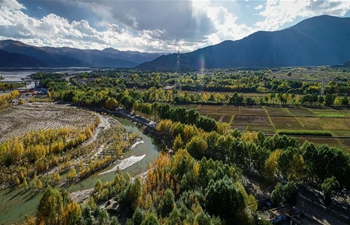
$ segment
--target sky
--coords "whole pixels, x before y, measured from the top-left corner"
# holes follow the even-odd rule
[[[350,0],[345,1],[329,0],[322,1],[316,0],[291,0],[285,1],[277,0],[151,0],[0,0],[0,40],[13,39],[29,44],[38,46],[69,47],[84,49],[102,49],[110,47],[123,51],[128,50],[146,52],[172,53],[177,51],[184,52],[190,51],[227,40],[239,40],[257,31],[273,31],[287,28],[307,18],[320,15],[330,15],[344,17],[350,17]]]

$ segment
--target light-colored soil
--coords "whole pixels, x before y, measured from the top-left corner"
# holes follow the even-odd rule
[[[80,128],[92,123],[96,120],[97,116],[96,114],[92,112],[67,105],[63,105],[51,103],[27,103],[23,105],[18,105],[8,110],[2,111],[0,114],[0,142],[14,137],[21,136],[30,131],[34,131],[58,128],[63,127],[75,127]]]

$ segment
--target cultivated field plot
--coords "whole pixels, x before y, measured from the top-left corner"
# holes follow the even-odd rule
[[[177,104],[173,106],[180,107],[184,107],[188,109],[195,109],[199,106],[196,104],[191,104],[185,105]]]
[[[221,105],[223,106],[219,106],[217,110],[218,113],[231,115],[234,114],[232,115],[237,115],[239,112],[240,108],[237,106],[227,106]]]
[[[265,133],[267,135],[272,135],[276,132],[275,131],[272,125],[264,125],[266,126],[260,125],[249,125],[247,128],[248,131],[254,131],[258,132],[261,131]]]
[[[330,133],[331,131],[333,137],[350,137],[350,129],[348,130],[330,130]]]
[[[232,130],[236,128],[241,131],[261,131],[268,135],[273,135],[279,130],[293,130],[322,132],[329,131],[333,137],[323,137],[310,135],[306,136],[302,136],[296,135],[295,137],[302,143],[306,140],[314,142],[318,145],[327,144],[334,147],[338,147],[350,152],[350,110],[323,109],[317,108],[284,108],[256,105],[252,106],[212,105],[198,105],[192,104],[190,105],[181,105],[189,109],[194,107],[201,114],[215,119],[216,121],[230,123]]]
[[[232,119],[233,115],[225,115],[221,118],[221,122],[230,123]]]
[[[265,109],[267,113],[270,117],[276,117],[274,116],[281,117],[291,117],[294,115],[287,109],[289,108],[280,108],[264,106]]]
[[[294,116],[299,117],[315,117],[318,116],[314,113],[305,108],[289,108],[289,110]]]
[[[345,138],[347,139],[343,138],[341,139],[339,139],[343,145],[347,147],[347,150],[350,154],[350,138]]]
[[[325,130],[350,130],[350,118],[320,118],[319,122],[321,127]]]
[[[346,111],[342,112],[344,111],[341,111],[337,110],[339,111],[332,109],[317,109],[309,108],[311,109],[307,109],[314,113],[319,117],[339,117],[343,118],[341,117],[346,117]]]
[[[245,125],[261,125],[265,126],[266,125],[270,125],[270,121],[269,121],[267,116],[263,116],[247,115],[236,115],[234,118],[232,123],[235,125],[240,125],[244,124]]]
[[[30,131],[34,131],[65,127],[84,127],[88,124],[94,123],[97,117],[94,113],[81,109],[75,108],[71,106],[46,103],[28,103],[24,105],[19,105],[0,113],[0,142],[13,137],[21,136]]]
[[[248,126],[242,125],[236,125],[232,124],[231,127],[233,129],[237,129],[241,131],[246,131],[246,127]]]
[[[205,115],[211,113],[209,114],[216,113],[217,113],[217,109],[220,107],[216,105],[199,105],[196,109],[199,113]]]
[[[217,121],[220,121],[223,116],[223,115],[215,113],[211,113],[207,114],[207,116]]]
[[[307,139],[307,141],[312,142],[317,146],[324,144],[326,144],[332,147],[336,147],[340,148],[344,150],[348,149],[347,148],[338,138],[334,138],[328,137],[330,138],[322,137],[296,137],[296,138],[302,145]]]
[[[314,117],[295,117],[299,123],[303,126],[305,130],[323,130],[323,129],[319,124],[319,122],[320,118]]]
[[[237,115],[252,115],[261,116],[265,116],[266,114],[265,110],[261,107],[263,106],[257,105],[253,105],[255,106],[239,106],[239,114]]]
[[[295,117],[270,117],[271,120],[274,125],[276,130],[282,129],[287,130],[302,130],[304,129],[301,124],[297,121]]]

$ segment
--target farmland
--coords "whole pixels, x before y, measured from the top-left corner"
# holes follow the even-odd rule
[[[197,107],[191,104],[191,108],[193,108],[203,115],[206,115],[220,122],[226,122],[230,124],[232,128],[236,128],[242,131],[262,131],[269,136],[279,131],[300,131],[298,132],[308,131],[309,134],[305,137],[296,137],[302,143],[306,140],[312,141],[319,145],[322,144],[329,144],[330,146],[339,147],[350,152],[350,110],[322,109],[306,108],[302,107],[288,108],[283,108],[257,105],[253,106],[228,106],[206,105],[197,105]],[[326,132],[331,133],[332,137],[314,137]]]

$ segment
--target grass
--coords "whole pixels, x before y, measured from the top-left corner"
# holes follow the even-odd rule
[[[332,137],[332,133],[328,131],[316,130],[284,130],[280,129],[282,130],[277,130],[276,133],[282,135],[282,134],[289,135],[299,135],[316,136],[328,136]]]
[[[322,117],[347,117],[343,114],[338,112],[316,112],[317,116]]]

